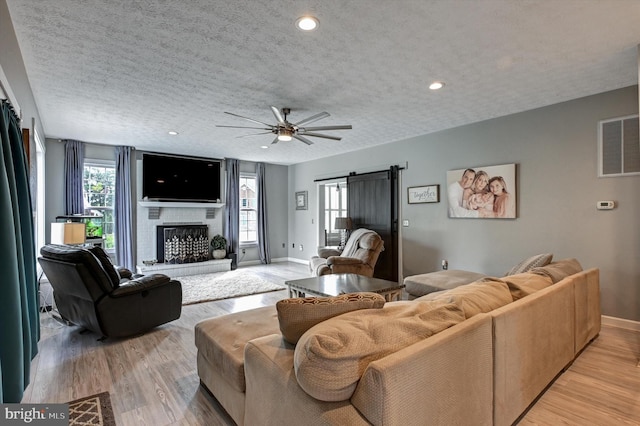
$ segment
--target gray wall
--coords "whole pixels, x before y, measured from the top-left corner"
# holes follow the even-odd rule
[[[501,275],[523,258],[542,252],[553,252],[555,260],[575,256],[585,268],[600,267],[603,314],[638,321],[640,316],[640,228],[637,224],[640,201],[640,176],[597,178],[597,126],[599,120],[638,113],[638,87],[626,88],[529,111],[338,156],[291,166],[289,176],[290,241],[296,243],[296,249],[288,248],[290,256],[306,259],[313,255],[318,244],[314,223],[317,219],[317,186],[314,179],[357,172],[385,169],[394,164],[409,167],[402,172],[401,195],[402,219],[408,219],[411,226],[402,229],[403,276],[439,270],[441,259],[448,259],[450,269],[462,269]],[[506,164],[517,163],[518,197],[518,218],[514,220],[449,219],[447,215],[446,171],[467,167]],[[406,187],[440,183],[442,201],[437,204],[406,204]],[[293,193],[308,189],[310,210],[295,211]],[[615,200],[619,207],[610,211],[598,211],[595,207],[597,200]],[[305,251],[299,252],[298,244],[303,244]]]
[[[287,256],[286,244],[288,240],[287,227],[287,188],[285,184],[288,174],[288,167],[280,165],[266,164],[265,170],[267,199],[267,213],[269,244],[270,254],[272,259],[281,259]],[[259,255],[257,246],[248,246],[245,250],[245,254],[238,254],[238,262],[252,262],[259,261]],[[240,161],[240,171],[255,174],[255,167],[256,163],[252,162]],[[281,246],[284,242],[285,247]]]

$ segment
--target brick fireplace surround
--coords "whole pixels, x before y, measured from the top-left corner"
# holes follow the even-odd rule
[[[136,212],[136,234],[137,272],[145,274],[160,273],[173,277],[227,271],[231,269],[231,259],[211,260],[202,262],[175,264],[159,263],[152,266],[143,265],[144,260],[157,259],[157,227],[172,225],[203,225],[207,227],[208,237],[209,242],[214,235],[223,233],[223,204],[203,203],[146,203],[139,200]],[[150,217],[149,207],[158,208],[158,215]],[[141,166],[138,170],[139,193],[141,191]],[[214,215],[208,213],[213,207]]]

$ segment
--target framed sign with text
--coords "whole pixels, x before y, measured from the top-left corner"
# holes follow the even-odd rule
[[[408,204],[427,203],[438,203],[440,200],[440,187],[440,184],[430,185],[414,187],[408,187]]]

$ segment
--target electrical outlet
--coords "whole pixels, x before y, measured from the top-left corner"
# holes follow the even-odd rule
[[[303,244],[300,244],[299,246],[299,250],[302,251],[303,251]]]
[[[243,248],[242,251],[243,256],[246,252],[246,249]]]
[[[295,243],[292,243],[292,248],[295,248]]]
[[[286,243],[283,242],[282,244],[282,248],[286,248]]]

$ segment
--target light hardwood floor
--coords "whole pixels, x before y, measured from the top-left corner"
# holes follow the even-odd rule
[[[44,313],[41,318],[42,334],[38,354],[32,363],[31,382],[25,392],[23,403],[51,403],[64,402],[104,391],[110,392],[117,425],[234,425],[233,421],[210,395],[200,387],[196,369],[196,349],[194,343],[194,325],[203,319],[272,304],[288,295],[286,290],[262,294],[185,306],[180,319],[157,328],[141,336],[125,339],[108,339],[101,343],[93,333],[79,333],[79,328],[63,326]],[[520,425],[581,425],[640,424],[640,332],[604,326],[599,336],[555,382],[521,420]],[[288,262],[242,267],[274,283],[284,284],[285,280],[308,277],[307,266]]]

